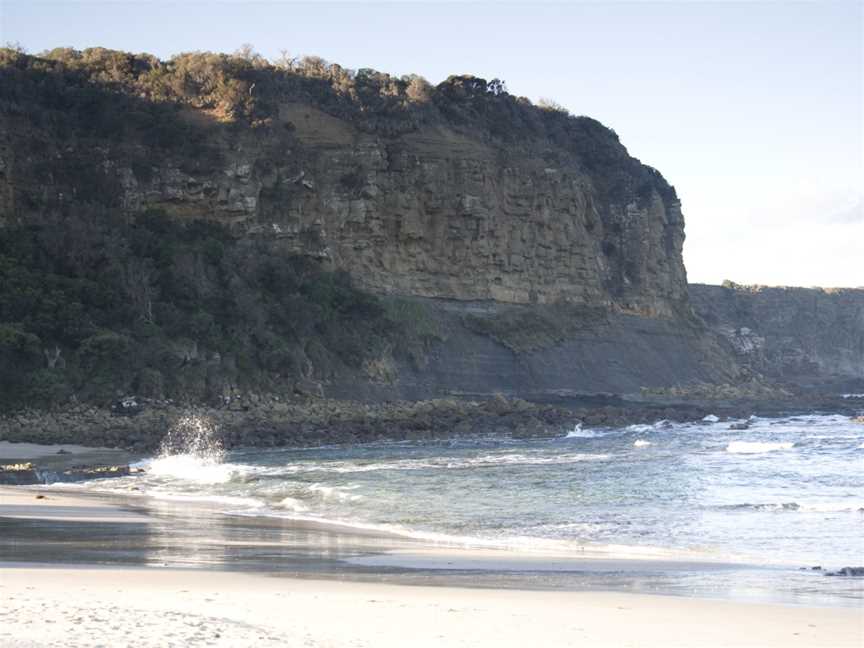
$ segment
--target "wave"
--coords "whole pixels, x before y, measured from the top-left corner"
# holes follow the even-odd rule
[[[577,423],[572,430],[567,433],[564,438],[596,438],[604,436],[604,432],[592,429],[583,429],[582,423]]]
[[[634,442],[634,447],[646,447],[652,444],[650,443],[652,442],[645,440],[639,439]]]
[[[788,511],[811,512],[827,513],[828,512],[864,512],[864,503],[852,505],[841,503],[809,503],[800,504],[796,502],[786,502],[782,503],[749,503],[722,505],[716,507],[723,510],[774,511]]]
[[[326,501],[353,502],[363,499],[363,496],[343,491],[350,491],[357,487],[351,486],[346,487],[332,486],[328,486],[318,483],[314,483],[308,487],[308,490],[322,499]]]
[[[515,453],[504,455],[487,455],[470,458],[447,463],[446,468],[457,468],[477,466],[516,465],[533,465],[566,464],[610,459],[611,455],[607,454],[594,454],[582,453],[541,456],[533,456]]]
[[[749,454],[756,454],[790,449],[794,446],[794,442],[761,442],[733,441],[726,446],[726,451],[730,453]]]
[[[191,454],[182,454],[154,458],[148,461],[139,462],[138,467],[143,467],[147,473],[153,476],[164,478],[183,480],[203,484],[215,484],[226,483],[236,479],[244,474],[250,468],[242,465],[227,463],[220,463],[214,460]]]
[[[587,461],[599,461],[609,459],[612,455],[606,454],[577,453],[553,455],[530,455],[518,453],[509,454],[493,454],[462,458],[446,457],[435,457],[424,459],[401,459],[389,461],[362,463],[349,461],[313,462],[302,463],[257,471],[259,475],[272,477],[321,472],[325,473],[346,474],[385,471],[435,470],[514,465],[536,465],[577,463]]]
[[[292,497],[284,497],[278,504],[279,507],[295,512],[300,513],[309,511],[309,507],[300,500]]]
[[[709,414],[704,417],[703,417],[702,421],[708,423],[715,423],[720,421],[719,417],[713,414]]]
[[[152,498],[156,500],[208,504],[218,504],[229,507],[243,507],[247,509],[262,509],[266,507],[265,503],[254,498],[248,497],[208,494],[190,494],[170,492],[157,489],[149,489],[141,492],[141,495]]]

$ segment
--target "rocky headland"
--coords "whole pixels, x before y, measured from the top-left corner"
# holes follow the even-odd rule
[[[203,412],[217,424],[227,446],[323,443],[444,436],[456,433],[559,434],[578,421],[601,425],[701,417],[720,408],[752,414],[753,403],[802,403],[788,376],[818,366],[818,376],[862,376],[860,294],[816,298],[819,314],[798,327],[803,292],[752,297],[723,288],[688,286],[683,262],[684,218],[675,189],[654,169],[631,157],[614,132],[596,121],[511,95],[501,81],[454,75],[435,87],[416,75],[398,78],[371,70],[347,70],[316,58],[271,63],[256,55],[183,54],[169,60],[96,48],[82,51],[59,49],[33,57],[11,49],[0,51],[0,402],[0,439],[120,446],[142,451],[153,450],[173,420],[189,411]]]

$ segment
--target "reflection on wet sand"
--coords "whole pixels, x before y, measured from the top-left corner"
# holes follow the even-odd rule
[[[0,508],[0,562],[22,564],[44,563],[69,565],[142,566],[258,572],[284,576],[424,585],[553,590],[607,590],[804,603],[823,603],[826,597],[816,577],[802,572],[729,563],[562,556],[527,555],[514,552],[448,547],[376,531],[281,519],[227,515],[218,509],[181,502],[139,499],[78,497],[93,502],[92,515],[65,516],[61,503],[66,494],[48,494],[42,518],[8,516],[15,506],[6,500]],[[850,581],[847,591],[831,589],[831,605],[856,605],[862,592]],[[37,491],[21,489],[28,499],[34,498]]]

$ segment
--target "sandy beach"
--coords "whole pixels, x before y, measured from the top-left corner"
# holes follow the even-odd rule
[[[862,620],[860,610],[801,608],[611,593],[555,593],[312,581],[236,573],[146,569],[74,569],[6,568],[2,572],[2,616],[0,644],[14,646],[367,646],[381,648],[408,646],[816,646],[824,647],[861,646]]]
[[[561,592],[402,585],[294,578],[276,574],[209,570],[4,563],[0,572],[0,645],[7,646],[367,646],[381,648],[404,646],[811,646],[827,647],[860,646],[864,640],[864,614],[860,608],[818,608],[609,592]],[[54,520],[141,522],[144,516],[96,499],[59,494],[31,489],[5,487],[0,490],[0,517],[23,516]]]

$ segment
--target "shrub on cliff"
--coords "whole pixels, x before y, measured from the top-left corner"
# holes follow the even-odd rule
[[[0,110],[14,111],[61,133],[83,132],[132,142],[142,138],[166,148],[182,150],[195,159],[216,155],[200,132],[177,109],[188,105],[228,124],[264,125],[273,122],[283,102],[307,102],[366,131],[388,136],[414,131],[424,125],[445,125],[494,142],[542,145],[572,156],[596,176],[601,191],[624,201],[643,196],[650,187],[674,201],[674,189],[657,173],[630,157],[614,132],[591,118],[575,116],[548,101],[535,107],[529,100],[510,95],[503,80],[454,75],[434,87],[415,74],[399,78],[367,68],[353,71],[316,57],[291,58],[286,55],[272,65],[249,48],[232,55],[206,52],[183,53],[163,62],[150,55],[93,48],[84,50],[54,49],[35,58],[10,49],[0,51],[0,83],[5,88]]]
[[[0,408],[12,409],[26,405],[51,406],[72,397],[104,405],[127,393],[194,401],[218,401],[227,389],[290,392],[295,380],[325,379],[341,371],[361,371],[394,349],[413,349],[414,330],[390,315],[378,299],[353,287],[348,274],[324,271],[317,262],[303,257],[289,257],[264,242],[236,240],[219,225],[200,222],[181,223],[149,211],[131,222],[94,209],[89,213],[71,212],[49,226],[3,229],[0,253]]]

